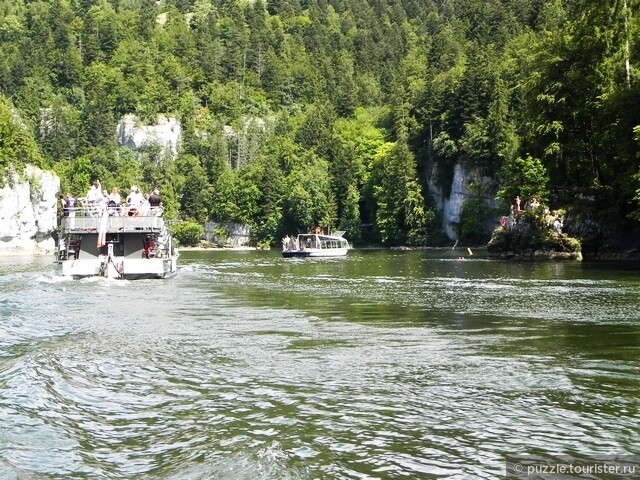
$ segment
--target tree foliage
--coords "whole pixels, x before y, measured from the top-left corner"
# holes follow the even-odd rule
[[[124,190],[132,184],[161,188],[168,214],[198,220],[242,221],[251,225],[255,242],[274,244],[280,235],[317,226],[345,229],[352,240],[371,226],[377,242],[421,244],[438,236],[432,193],[448,198],[457,164],[468,172],[494,180],[481,195],[509,201],[517,194],[567,202],[580,194],[602,199],[592,207],[615,219],[621,230],[635,228],[639,197],[638,142],[633,133],[640,123],[640,88],[636,74],[640,47],[639,0],[458,0],[438,1],[316,0],[223,1],[199,0],[98,0],[4,0],[0,6],[0,167],[31,163],[52,168],[61,175],[63,187],[80,196],[93,176]],[[183,126],[182,151],[177,159],[159,157],[150,151],[129,154],[116,146],[115,126],[128,112],[149,123],[162,114],[177,117]]]
[[[12,168],[20,174],[24,166],[28,164],[43,167],[43,159],[37,144],[31,132],[23,122],[18,113],[9,100],[0,95],[0,182],[2,182],[8,168]]]

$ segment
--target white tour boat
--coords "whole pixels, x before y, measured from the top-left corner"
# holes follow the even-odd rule
[[[309,234],[299,234],[296,239],[292,239],[288,246],[283,249],[282,254],[284,258],[299,257],[333,257],[346,255],[350,247],[348,242],[343,236],[345,231],[338,231],[331,235],[327,235],[311,233]]]
[[[78,206],[61,219],[57,261],[61,265],[62,275],[77,278],[96,276],[120,279],[165,278],[176,273],[179,254],[173,242],[171,234],[163,218],[161,208],[152,208],[145,212],[131,210],[126,215],[126,209],[120,207],[99,209]]]

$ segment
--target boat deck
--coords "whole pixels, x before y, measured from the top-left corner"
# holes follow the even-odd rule
[[[153,215],[145,216],[113,216],[97,217],[87,216],[63,217],[61,224],[61,233],[76,234],[91,233],[101,231],[108,233],[121,233],[125,232],[148,233],[161,232],[164,226],[164,217]]]

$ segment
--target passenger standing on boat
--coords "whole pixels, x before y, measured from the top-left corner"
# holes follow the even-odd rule
[[[121,202],[121,198],[117,187],[113,186],[115,187],[112,187],[111,192],[109,195],[109,200],[115,202],[116,206],[119,207]]]
[[[142,198],[139,211],[137,216],[148,216],[150,211],[150,207],[148,199],[150,194],[146,193],[142,195]]]
[[[105,188],[102,193],[101,204],[104,207],[100,210],[106,209],[108,207],[109,203],[109,193]]]
[[[88,191],[86,196],[87,208],[89,215],[96,217],[98,213],[98,207],[97,203],[101,200],[102,196],[100,183],[99,179],[95,179]]]
[[[96,217],[101,217],[108,213],[108,202],[109,204],[108,193],[105,189],[96,203],[95,213],[96,211]]]
[[[283,251],[287,251],[291,249],[293,241],[292,242],[292,238],[289,237],[289,235],[284,236],[282,242]]]
[[[159,190],[156,187],[151,193],[148,198],[151,214],[157,216],[161,215],[162,211],[162,203]]]
[[[111,192],[108,196],[108,204],[107,202],[108,214],[111,216],[120,216],[121,212],[120,205],[121,200],[120,195],[118,191],[118,187],[113,186]]]
[[[67,193],[64,202],[64,208],[63,212],[64,216],[69,217],[68,226],[71,229],[75,228],[75,224],[76,204],[77,201],[75,197],[73,197],[71,193]]]
[[[63,212],[64,216],[75,216],[75,209],[76,199],[70,194],[72,193],[67,193],[66,196],[63,201],[63,207],[64,211]]]
[[[126,199],[127,207],[125,211],[125,216],[136,216],[141,214],[141,208],[143,197],[139,189],[135,186],[131,186],[131,192]]]

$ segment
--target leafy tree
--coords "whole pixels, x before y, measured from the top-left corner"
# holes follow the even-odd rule
[[[100,145],[104,146],[113,145],[114,135],[116,125],[115,110],[119,88],[124,82],[121,72],[102,63],[97,63],[85,68],[84,90],[86,99],[82,116],[84,142],[89,145],[96,146]]]
[[[227,167],[218,175],[212,189],[210,213],[211,218],[219,222],[233,222],[238,221],[243,216],[237,203],[237,191],[239,181],[237,177],[237,172]]]
[[[425,208],[424,198],[419,184],[416,177],[415,160],[408,147],[406,137],[402,137],[394,144],[389,144],[385,149],[381,150],[376,166],[374,188],[374,196],[377,204],[376,223],[382,242],[391,245],[396,245],[405,243],[414,244],[422,244],[426,239],[428,233],[426,229],[433,213]]]
[[[306,232],[317,226],[333,228],[336,221],[335,200],[331,194],[330,181],[327,162],[312,153],[305,153],[299,165],[294,168],[285,181],[286,188],[284,193],[283,220],[286,229],[291,232]]]
[[[341,229],[347,230],[350,238],[356,238],[356,232],[350,229],[352,214],[352,201],[355,197],[348,190],[354,186],[359,193],[359,218],[361,223],[373,223],[375,214],[375,202],[371,176],[379,149],[384,143],[384,130],[376,125],[378,114],[361,108],[355,111],[354,119],[337,119],[335,127],[335,148],[338,153],[343,152],[342,162],[338,157],[331,164],[331,170]]]
[[[140,6],[137,18],[137,22],[138,32],[141,38],[146,41],[150,39],[154,30],[156,23],[156,0],[140,0]]]
[[[197,245],[204,235],[204,228],[202,224],[187,220],[188,221],[182,221],[174,224],[172,228],[173,235],[180,245],[187,246],[193,246]]]
[[[209,210],[211,191],[211,186],[207,180],[206,173],[200,162],[197,158],[187,155],[183,155],[178,161],[178,168],[184,176],[184,182],[181,189],[178,193],[180,200],[180,208],[182,212],[186,217],[202,223],[209,218]]]
[[[231,1],[222,5],[221,9],[223,14],[217,23],[219,33],[222,47],[222,57],[221,66],[224,72],[225,77],[236,81],[241,85],[246,65],[249,42],[249,34],[245,17],[244,12],[239,2]]]
[[[457,232],[458,240],[464,244],[469,245],[473,245],[486,244],[489,239],[489,234],[486,230],[490,220],[494,215],[487,202],[488,193],[485,185],[476,180],[469,183],[470,198],[464,202],[460,216],[460,222],[457,228]]]
[[[9,100],[0,94],[0,181],[3,181],[9,167],[12,167],[21,174],[22,167],[29,164],[39,167],[44,167],[45,163],[37,144],[32,134],[25,126],[21,120],[16,110]]]
[[[320,156],[327,157],[329,153],[328,146],[332,144],[333,127],[336,117],[335,112],[330,104],[326,103],[312,105],[305,113],[303,123],[298,129],[296,133],[296,142],[306,149],[313,150]]]
[[[64,160],[59,162],[55,165],[54,170],[61,178],[61,191],[65,193],[70,193],[76,197],[84,197],[87,191],[89,186],[94,178],[93,169],[89,157],[78,157],[74,159]]]
[[[47,157],[54,160],[71,159],[77,156],[81,152],[82,140],[81,112],[65,102],[63,98],[57,97],[49,108],[41,112],[40,128],[38,130],[39,141],[43,152]]]
[[[640,167],[637,172],[633,177],[636,186],[635,195],[633,199],[636,206],[632,213],[631,212],[631,217],[639,221],[640,221]],[[635,140],[640,144],[640,124],[634,128]]]
[[[525,159],[519,157],[511,161],[505,162],[500,173],[500,189],[498,190],[497,197],[502,203],[504,207],[511,204],[514,198],[518,195],[525,199],[534,197],[543,202],[549,200],[549,176],[546,169],[540,160],[528,155]]]
[[[107,61],[112,55],[116,49],[118,38],[117,24],[118,25],[115,9],[105,0],[98,2],[89,9],[84,17],[83,48],[83,60],[87,63]]]
[[[282,227],[282,200],[285,189],[285,178],[279,167],[278,159],[266,155],[245,169],[246,180],[254,187],[253,204],[252,225],[252,234],[257,243],[266,245],[274,244],[283,232]]]
[[[352,242],[357,241],[360,237],[360,214],[359,209],[360,197],[360,193],[355,185],[349,185],[345,196],[342,205],[338,219],[338,228],[345,231],[347,236]]]

